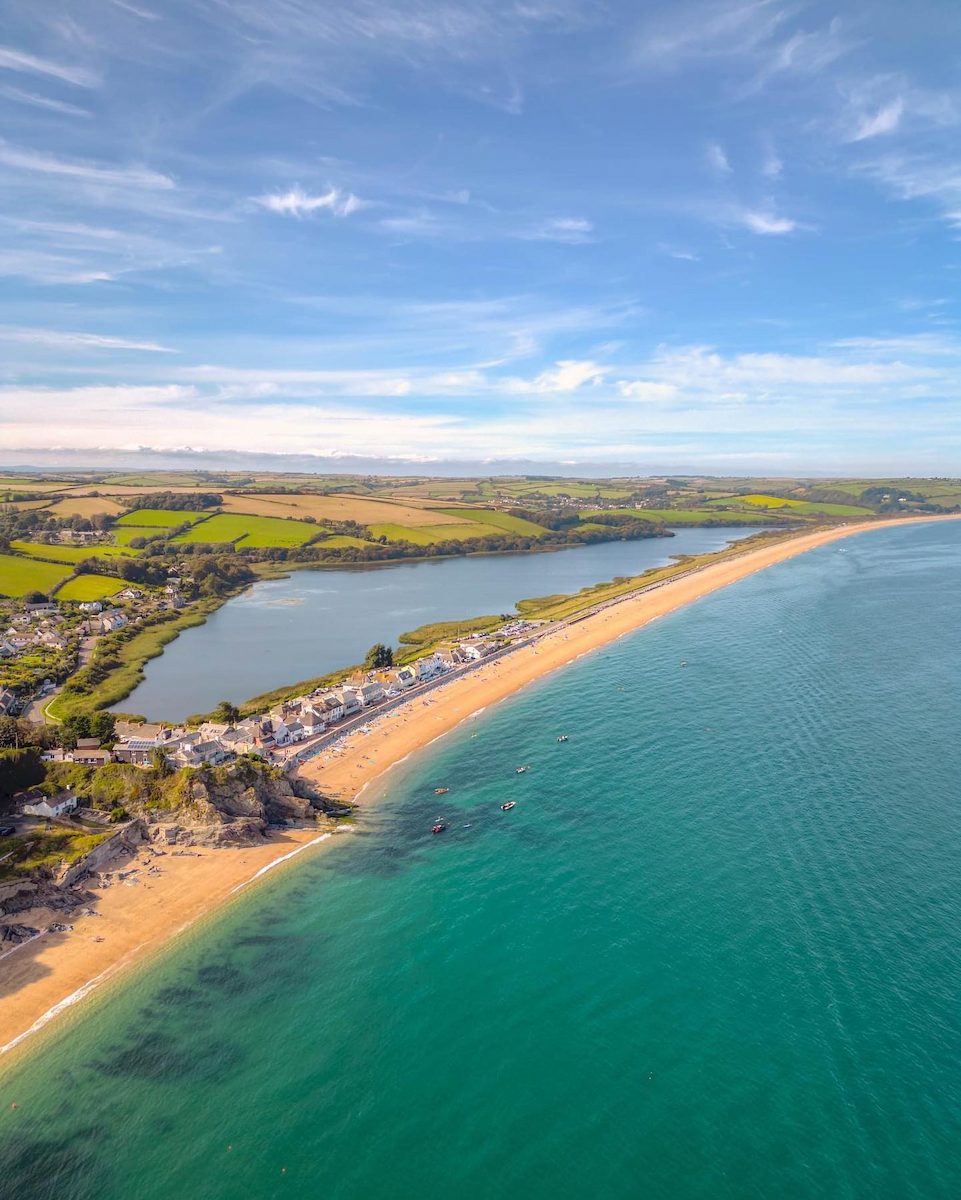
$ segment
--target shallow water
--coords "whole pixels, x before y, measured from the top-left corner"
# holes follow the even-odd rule
[[[961,525],[875,530],[768,569],[589,656],[470,723],[388,777],[386,797],[354,835],[247,895],[227,914],[72,1024],[0,1084],[0,1194],[42,1200],[313,1198],[653,1197],[674,1200],[792,1197],[946,1199],[961,1195],[961,805],[961,621]],[[428,832],[438,814],[451,822],[441,838]]]
[[[669,562],[673,555],[694,555],[718,550],[758,529],[680,529],[673,538],[605,543],[548,553],[485,556],[388,564],[376,567],[330,570],[296,570],[287,578],[263,582],[230,601],[202,625],[185,631],[157,658],[146,664],[144,682],[117,706],[118,711],[141,713],[151,719],[180,720],[193,713],[211,711],[222,698],[238,702],[281,686],[359,663],[375,642],[396,643],[399,635],[426,623],[513,612],[517,600],[558,593],[568,593],[622,575],[633,575]]]

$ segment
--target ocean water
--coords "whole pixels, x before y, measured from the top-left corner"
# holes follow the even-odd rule
[[[0,1081],[0,1195],[35,1200],[236,1200],[284,1197],[360,1200],[640,1197],[672,1200],[797,1197],[947,1200],[961,1193],[961,523],[870,532],[770,569],[617,642],[479,717],[388,777],[385,797],[354,836],[268,882],[71,1024]],[[451,823],[442,837],[428,831],[438,814]]]
[[[622,575],[631,576],[668,563],[676,556],[709,553],[762,530],[751,528],[679,528],[673,537],[602,543],[545,553],[470,556],[341,569],[293,570],[286,578],[261,582],[226,603],[202,625],[186,630],[144,668],[145,680],[116,707],[116,711],[140,713],[151,719],[180,720],[193,713],[211,711],[224,697],[237,703],[275,688],[357,664],[374,642],[396,643],[401,634],[431,622],[513,612],[517,600],[578,590]]]

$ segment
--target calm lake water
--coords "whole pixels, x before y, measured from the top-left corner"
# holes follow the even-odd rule
[[[452,1196],[462,1200],[955,1200],[961,1193],[961,688],[961,523],[870,532],[768,569],[581,660],[478,718],[387,777],[387,797],[364,818],[359,832],[262,886],[62,1031],[0,1084],[0,1195],[35,1200],[420,1200]],[[428,832],[439,812],[451,823],[442,838]]]
[[[140,713],[150,719],[179,720],[191,714],[212,710],[221,699],[239,702],[267,691],[359,662],[376,641],[395,645],[399,635],[426,623],[510,612],[518,600],[556,593],[573,593],[584,587],[667,563],[673,555],[709,553],[751,533],[756,529],[680,529],[674,538],[608,543],[534,555],[483,556],[386,565],[374,568],[296,571],[287,578],[260,583],[218,610],[204,625],[186,631],[145,668],[145,681],[116,708],[120,711]]]

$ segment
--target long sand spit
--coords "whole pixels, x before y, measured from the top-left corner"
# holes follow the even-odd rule
[[[95,915],[78,919],[71,933],[46,935],[0,958],[0,1061],[10,1061],[18,1050],[65,1012],[77,1010],[106,981],[115,979],[272,870],[325,839],[314,830],[289,830],[258,846],[200,851],[198,856],[176,857],[169,853],[150,861],[161,870],[159,874],[142,869],[136,883],[93,890]],[[341,746],[301,767],[299,772],[333,798],[352,802],[385,771],[486,708],[583,655],[723,587],[804,552],[871,529],[957,518],[948,515],[851,524],[807,533],[710,564],[690,574],[625,599],[557,630],[430,693],[429,701],[416,700],[368,723],[368,731],[347,736]]]

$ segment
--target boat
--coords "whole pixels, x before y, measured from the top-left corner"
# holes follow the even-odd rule
[[[434,795],[441,795],[448,794],[450,790],[448,787],[439,787],[434,789]]]
[[[556,739],[558,743],[565,743],[569,741],[569,735],[559,735]]]
[[[528,766],[521,766],[515,769],[515,774],[522,774],[528,772]]]
[[[433,835],[439,834],[446,830],[447,827],[446,822],[438,820],[432,827],[431,831]]]
[[[500,807],[502,811],[509,811],[516,806],[516,801],[511,801],[503,803]]]

